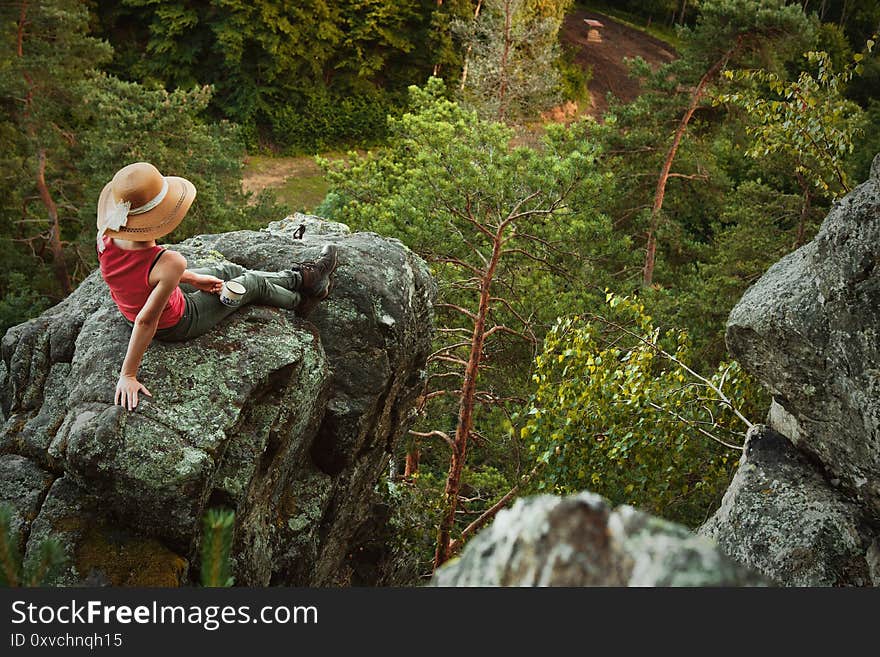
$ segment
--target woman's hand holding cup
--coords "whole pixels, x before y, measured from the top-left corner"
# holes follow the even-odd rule
[[[223,280],[209,275],[197,275],[192,282],[192,285],[201,291],[214,294],[219,294],[223,286]]]

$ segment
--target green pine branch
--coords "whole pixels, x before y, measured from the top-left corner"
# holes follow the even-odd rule
[[[228,587],[233,585],[233,578],[231,574],[230,554],[233,540],[235,516],[233,511],[218,509],[211,509],[205,515],[203,523],[203,536],[201,554],[201,582],[204,587]]]
[[[65,561],[65,557],[59,542],[53,539],[46,539],[38,546],[35,558],[24,566],[12,528],[13,511],[8,506],[0,505],[0,586],[7,587],[29,586],[34,587],[44,586],[55,578]]]
[[[19,586],[21,569],[21,560],[12,530],[12,512],[7,506],[0,506],[0,586],[7,587],[14,587]]]

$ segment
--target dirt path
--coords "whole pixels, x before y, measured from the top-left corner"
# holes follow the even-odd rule
[[[243,187],[245,191],[257,192],[268,187],[281,187],[288,178],[296,176],[313,176],[320,175],[321,171],[312,157],[305,156],[303,157],[277,157],[273,158],[263,157],[255,157],[249,158],[243,181]]]
[[[257,192],[268,188],[275,191],[277,201],[288,208],[290,212],[298,211],[311,212],[323,199],[326,194],[328,186],[323,170],[319,167],[312,156],[288,157],[252,156],[246,160],[242,183],[244,191]],[[337,153],[328,153],[324,156],[331,159],[343,156]],[[254,197],[251,202],[257,202]]]
[[[589,84],[592,106],[586,112],[594,116],[601,116],[607,108],[606,94],[610,92],[625,102],[634,100],[641,89],[638,81],[630,78],[624,59],[640,56],[655,67],[673,60],[676,56],[673,48],[657,38],[618,22],[612,18],[596,12],[578,9],[567,15],[562,30],[562,40],[576,49],[576,62],[586,69],[592,69],[592,78]],[[585,19],[599,20],[604,26],[600,31],[602,41],[598,43],[588,41]]]
[[[546,117],[569,121],[574,115],[585,113],[599,117],[607,110],[606,93],[611,92],[622,100],[628,102],[634,100],[640,91],[639,82],[630,78],[623,58],[640,56],[656,67],[675,58],[675,51],[669,44],[597,12],[578,9],[568,15],[563,25],[561,39],[576,48],[576,62],[585,69],[592,69],[592,78],[589,84],[592,105],[587,108],[578,108],[573,104],[573,115],[564,109],[562,117]],[[311,157],[265,157],[253,156],[246,167],[243,183],[245,190],[255,192],[269,187],[276,190],[279,200],[294,209],[312,210],[326,194],[327,184],[320,169]],[[598,43],[587,41],[587,27],[583,19],[600,20],[605,25],[601,29],[602,41]],[[518,141],[528,144],[538,138],[530,132]]]

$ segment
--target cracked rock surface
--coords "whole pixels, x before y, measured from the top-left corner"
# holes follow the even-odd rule
[[[3,338],[0,365],[0,501],[12,500],[21,547],[30,555],[39,539],[55,535],[69,559],[58,584],[172,585],[196,578],[202,519],[206,508],[227,507],[237,511],[233,555],[236,584],[334,585],[350,583],[355,539],[371,521],[375,484],[386,467],[389,451],[404,431],[423,376],[432,333],[432,303],[437,291],[424,263],[398,241],[369,233],[351,233],[346,226],[296,214],[265,229],[196,237],[174,246],[194,268],[225,259],[252,269],[278,270],[317,256],[325,243],[338,245],[339,261],[334,290],[306,321],[285,310],[261,306],[243,308],[206,335],[184,343],[169,344],[153,341],[144,358],[138,378],[153,392],[132,413],[113,405],[113,392],[130,334],[98,272],[94,272],[66,299],[30,322],[11,328]],[[306,236],[296,240],[295,230],[304,223]]]
[[[722,550],[740,563],[750,566],[772,580],[792,586],[813,586],[868,585],[872,583],[871,564],[868,556],[871,531],[859,507],[827,482],[821,472],[784,436],[764,425],[756,425],[749,431],[743,459],[718,511],[701,529],[700,533],[717,541]]]
[[[870,179],[836,202],[813,240],[774,265],[745,294],[729,316],[726,337],[730,353],[774,396],[768,422],[772,431],[758,426],[750,437],[752,448],[743,461],[718,513],[703,527],[732,555],[784,585],[880,585],[880,374],[880,156],[874,159]]]
[[[686,528],[624,505],[612,509],[604,498],[588,491],[565,497],[546,495],[518,499],[510,509],[500,511],[493,523],[468,543],[459,558],[451,561],[436,572],[430,584],[437,586],[614,586],[661,587],[736,586],[761,585],[763,581],[758,575],[728,558],[709,540],[695,535]]]

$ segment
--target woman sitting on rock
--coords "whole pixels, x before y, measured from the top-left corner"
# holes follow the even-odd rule
[[[221,320],[247,304],[260,303],[293,310],[303,318],[331,291],[330,277],[337,264],[336,247],[327,245],[315,262],[295,264],[292,269],[275,272],[253,271],[232,263],[187,270],[187,260],[179,253],[156,245],[156,239],[166,235],[180,224],[197,194],[194,185],[184,178],[162,175],[153,165],[141,162],[123,167],[103,189],[99,197],[97,215],[97,246],[100,271],[121,314],[133,329],[116,388],[114,402],[132,410],[137,406],[139,392],[153,396],[136,377],[144,353],[154,337],[167,342],[187,340],[206,333]],[[188,285],[192,291],[181,291],[180,284]],[[224,287],[224,280],[239,284]]]

